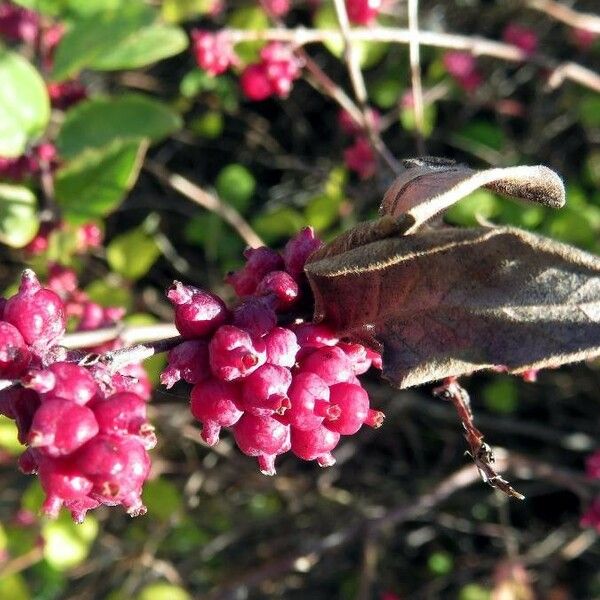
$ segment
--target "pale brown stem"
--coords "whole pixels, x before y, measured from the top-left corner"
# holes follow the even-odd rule
[[[590,13],[579,12],[561,3],[554,0],[528,0],[526,5],[530,8],[544,13],[554,19],[572,27],[583,29],[592,32],[600,34],[600,16]]]
[[[94,347],[114,340],[118,338],[125,346],[135,345],[145,342],[156,341],[170,338],[180,335],[173,323],[157,323],[157,324],[137,326],[129,325],[117,325],[91,331],[83,331],[66,334],[61,340],[60,345],[70,349],[80,349]]]
[[[488,56],[511,62],[522,63],[534,60],[546,68],[560,73],[560,81],[570,80],[600,93],[600,75],[592,70],[573,62],[558,63],[550,57],[539,55],[531,57],[516,46],[479,37],[472,37],[454,34],[426,31],[419,31],[417,35],[412,36],[421,45],[466,51],[476,56]],[[233,43],[248,41],[282,41],[291,43],[298,47],[309,44],[330,41],[343,41],[341,31],[333,29],[309,29],[297,28],[293,29],[239,30],[233,29],[227,30]],[[410,44],[411,34],[408,29],[396,28],[372,27],[374,28],[352,28],[348,35],[350,41],[376,42]]]
[[[419,33],[418,10],[418,0],[408,0],[408,17],[410,37],[409,48],[409,56],[411,76],[411,88],[412,100],[415,118],[417,150],[419,155],[426,155],[424,136],[424,107],[420,59]]]
[[[178,174],[172,172],[162,165],[150,160],[146,160],[143,167],[158,179],[191,201],[218,215],[231,226],[248,245],[253,248],[264,246],[264,243],[249,224],[237,210],[214,195],[209,193],[189,180]]]

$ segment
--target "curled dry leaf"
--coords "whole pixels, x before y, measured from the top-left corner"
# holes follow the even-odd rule
[[[513,373],[558,365],[600,356],[600,258],[577,249],[515,228],[435,229],[417,233],[419,225],[483,184],[503,193],[559,207],[565,201],[561,179],[546,167],[519,167],[476,172],[461,166],[424,160],[409,168],[390,189],[382,205],[382,219],[361,225],[314,253],[305,268],[315,297],[315,320],[326,320],[344,336],[359,340],[383,350],[383,375],[395,385],[402,388],[500,366]]]

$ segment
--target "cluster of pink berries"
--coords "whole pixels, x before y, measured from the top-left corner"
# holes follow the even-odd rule
[[[479,88],[483,81],[483,77],[478,68],[476,60],[470,53],[458,51],[449,51],[443,54],[443,64],[449,74],[454,78],[458,85],[467,92],[472,92]]]
[[[383,0],[345,0],[346,9],[350,22],[357,25],[370,25],[375,22],[382,8]]]
[[[528,56],[534,54],[538,46],[538,37],[534,30],[516,23],[510,23],[503,29],[502,38],[506,43],[511,44],[519,48]]]
[[[9,180],[15,182],[21,182],[30,177],[35,177],[39,175],[43,164],[46,164],[52,170],[58,163],[56,147],[50,143],[42,143],[33,147],[24,154],[17,157],[4,157],[0,156],[0,179]]]
[[[362,179],[367,179],[373,176],[376,170],[376,166],[375,155],[372,146],[367,137],[364,128],[355,122],[353,118],[345,110],[341,110],[338,115],[338,121],[341,130],[345,133],[354,137],[353,143],[343,151],[344,161],[348,169],[355,172]],[[377,110],[371,108],[367,112],[367,119],[369,119],[371,127],[377,132],[380,128],[381,117]]]
[[[370,409],[368,395],[357,377],[372,366],[381,367],[381,359],[378,354],[358,344],[342,343],[325,324],[297,323],[284,326],[278,324],[278,316],[284,317],[304,299],[305,285],[303,267],[309,255],[322,244],[308,227],[290,240],[281,254],[265,247],[245,251],[246,265],[239,271],[228,275],[227,280],[240,298],[240,304],[229,310],[220,298],[210,293],[175,282],[167,294],[175,308],[175,324],[186,341],[169,351],[168,365],[160,379],[169,388],[181,379],[192,384],[191,412],[202,425],[201,437],[209,445],[216,445],[222,427],[231,428],[236,442],[242,452],[258,459],[260,470],[267,475],[275,474],[275,457],[290,450],[303,460],[316,460],[320,466],[329,466],[335,462],[331,453],[343,435],[353,435],[365,424],[378,428],[383,422],[383,413]]]
[[[33,271],[25,270],[18,292],[3,302],[0,319],[0,373],[4,386],[0,393],[0,413],[16,421],[19,441],[28,447],[18,460],[24,473],[37,473],[46,496],[42,509],[43,513],[55,518],[63,505],[70,511],[74,520],[81,523],[87,510],[103,505],[123,505],[131,516],[145,512],[141,499],[141,488],[150,470],[150,459],[147,451],[157,443],[153,429],[146,420],[146,399],[134,392],[134,381],[123,373],[113,374],[103,363],[87,368],[76,363],[82,357],[58,345],[65,332],[66,312],[64,303],[54,291],[42,287]]]
[[[101,246],[103,239],[103,234],[101,229],[96,223],[92,222],[85,223],[74,227],[64,222],[46,222],[41,224],[39,229],[35,236],[23,250],[30,256],[39,256],[48,250],[51,243],[52,236],[56,234],[67,233],[72,233],[75,237],[75,241],[74,254],[84,254],[93,248],[97,248]]]
[[[600,496],[597,496],[592,502],[583,515],[581,519],[581,525],[587,527],[595,528],[600,534]],[[587,458],[586,463],[586,473],[589,478],[592,479],[600,480],[600,449]]]

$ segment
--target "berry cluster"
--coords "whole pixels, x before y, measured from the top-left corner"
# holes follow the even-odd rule
[[[345,133],[354,137],[354,143],[343,151],[344,161],[348,169],[355,172],[362,179],[367,179],[373,176],[376,170],[375,154],[363,128],[358,124],[354,120],[345,110],[341,110],[338,114],[338,122],[341,130]],[[368,109],[367,114],[367,118],[370,122],[371,127],[376,131],[380,129],[381,115],[374,109]]]
[[[593,501],[581,518],[581,525],[587,527],[595,528],[600,534],[600,496],[597,496]],[[586,473],[589,478],[600,480],[600,449],[587,458],[586,463]]]
[[[455,80],[461,88],[468,92],[473,92],[482,85],[483,78],[478,69],[476,60],[473,55],[467,52],[455,51],[444,52],[443,61],[444,66],[448,72]]]
[[[150,460],[147,451],[157,443],[152,428],[147,421],[145,398],[137,393],[136,382],[122,370],[116,375],[101,363],[89,369],[76,363],[81,355],[69,352],[58,344],[65,332],[67,310],[59,295],[50,289],[42,287],[33,271],[25,270],[18,292],[3,302],[0,325],[0,373],[4,386],[0,394],[0,413],[15,420],[20,442],[29,446],[18,460],[24,473],[37,473],[46,496],[42,509],[47,516],[56,517],[62,505],[70,510],[74,520],[81,522],[87,510],[103,505],[123,505],[131,515],[142,514],[145,510],[140,498],[142,484],[149,474]]]
[[[73,254],[84,254],[93,248],[97,248],[101,246],[103,239],[103,234],[101,229],[95,222],[90,222],[75,226],[62,222],[46,222],[41,224],[39,229],[35,236],[23,250],[30,256],[38,256],[46,252],[51,245],[53,237],[62,236],[69,237],[71,244],[61,244],[63,247],[67,245],[72,246]]]
[[[300,77],[302,62],[295,56],[291,46],[278,42],[271,42],[262,48],[259,62],[247,66],[243,71],[240,78],[240,85],[244,94],[248,99],[256,101],[264,100],[272,96],[283,98],[287,97],[291,91],[294,81]]]
[[[43,143],[29,149],[25,154],[17,157],[4,157],[0,156],[0,179],[4,179],[16,182],[21,182],[30,177],[35,177],[39,175],[43,164],[47,164],[49,168],[54,168],[57,164],[57,154],[55,146],[50,143]]]
[[[230,39],[226,32],[213,32],[206,30],[195,29],[191,32],[192,46],[192,50],[197,63],[199,67],[214,76],[220,75],[237,63],[237,58],[234,52]]]
[[[383,422],[383,413],[370,409],[368,395],[357,378],[372,366],[381,367],[381,359],[378,354],[358,344],[343,343],[326,325],[300,322],[284,326],[277,322],[281,319],[291,321],[290,310],[297,309],[307,293],[303,267],[309,255],[321,245],[309,227],[290,240],[281,254],[265,247],[246,250],[246,265],[240,271],[228,274],[227,281],[234,289],[241,301],[230,310],[219,297],[176,281],[166,294],[174,305],[176,326],[186,340],[169,352],[168,365],[160,379],[169,388],[181,379],[194,385],[191,394],[191,412],[202,425],[201,437],[209,446],[218,443],[221,427],[231,428],[236,442],[242,452],[258,459],[260,470],[267,475],[275,474],[275,457],[290,450],[303,460],[316,460],[320,466],[329,466],[335,462],[331,453],[343,435],[353,435],[365,424],[378,428]]]
[[[519,48],[528,56],[534,54],[538,46],[538,36],[533,30],[516,23],[509,23],[503,31],[502,38],[506,43],[511,44]]]

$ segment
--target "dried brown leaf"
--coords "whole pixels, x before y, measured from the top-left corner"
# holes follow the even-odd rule
[[[387,215],[397,218],[403,215],[410,217],[413,221],[413,225],[406,229],[406,233],[414,233],[421,225],[480,187],[485,187],[503,195],[541,204],[554,208],[559,208],[564,205],[565,197],[564,186],[559,176],[545,166],[522,166],[476,171],[462,165],[436,159],[416,159],[404,162],[408,169],[399,176],[386,193],[380,208],[380,215]]]
[[[514,228],[446,229],[402,237],[389,237],[361,245],[340,246],[329,257],[326,250],[312,256],[306,270],[316,301],[315,319],[328,321],[344,336],[360,340],[383,349],[384,376],[397,386],[403,388],[501,365],[514,372],[559,365],[600,356],[600,258],[569,246]]]

